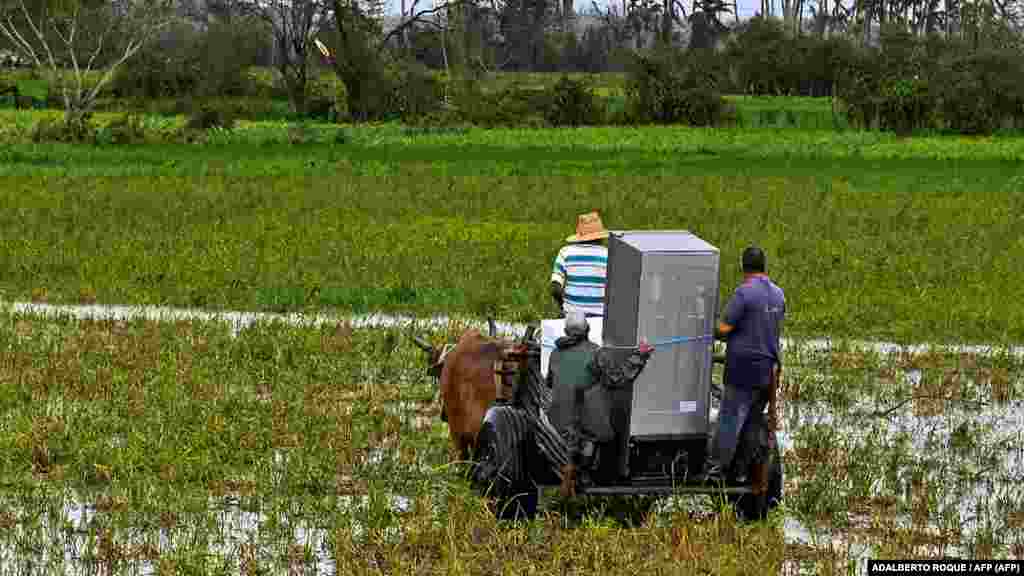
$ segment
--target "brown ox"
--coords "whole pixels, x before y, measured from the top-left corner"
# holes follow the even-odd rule
[[[515,345],[514,341],[495,338],[496,329],[493,321],[489,319],[490,335],[486,336],[476,329],[466,330],[452,349],[446,351],[438,349],[416,336],[412,336],[413,341],[429,355],[429,373],[439,380],[441,401],[442,421],[447,422],[452,445],[463,460],[468,460],[474,456],[476,439],[486,412],[499,395],[505,398],[511,392],[513,375],[517,372],[518,361],[508,354]]]

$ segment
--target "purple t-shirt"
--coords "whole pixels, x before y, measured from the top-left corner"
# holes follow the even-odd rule
[[[730,366],[739,358],[755,360],[762,359],[780,363],[779,344],[780,328],[785,315],[785,299],[783,290],[772,282],[766,275],[749,276],[736,290],[725,311],[723,321],[735,328],[728,336],[727,354]]]

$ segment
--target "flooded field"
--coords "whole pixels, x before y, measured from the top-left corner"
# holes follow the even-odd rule
[[[843,573],[865,569],[859,558],[950,556],[1020,559],[1024,554],[1024,386],[1018,352],[981,350],[895,351],[788,341],[784,392],[785,503],[766,523],[739,524],[710,497],[587,500],[568,506],[546,493],[543,516],[530,524],[506,525],[496,522],[449,462],[447,439],[421,353],[392,327],[374,328],[326,320],[303,325],[131,319],[82,320],[35,315],[25,310],[0,312],[0,465],[0,574],[315,574],[536,572],[593,573],[595,569],[687,574],[706,569],[718,574]],[[437,324],[433,341],[452,339],[461,326]]]

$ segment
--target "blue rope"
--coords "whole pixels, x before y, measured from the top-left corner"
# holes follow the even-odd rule
[[[651,347],[658,348],[679,344],[713,340],[713,335],[709,334],[708,335],[691,337],[687,336],[670,338],[666,340],[650,343]],[[634,349],[638,346],[618,346],[604,345],[603,348],[618,349]],[[554,349],[555,345],[554,341],[546,340],[542,340],[542,347],[547,348]]]

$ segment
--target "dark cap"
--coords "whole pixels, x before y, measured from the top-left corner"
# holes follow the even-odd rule
[[[744,273],[764,273],[766,269],[766,260],[764,252],[758,246],[749,246],[744,251],[742,257],[742,267]]]

